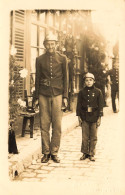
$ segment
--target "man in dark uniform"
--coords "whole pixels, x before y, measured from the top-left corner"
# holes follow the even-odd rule
[[[101,116],[103,116],[103,98],[101,90],[97,88],[94,86],[95,80],[95,78],[93,74],[89,73],[87,73],[84,78],[85,82],[85,87],[79,92],[78,97],[76,115],[78,116],[80,124],[81,124],[82,128],[82,140],[81,151],[83,154],[83,155],[80,159],[80,160],[84,160],[88,157],[91,161],[95,161],[94,154],[95,156],[95,149],[97,141],[97,127],[100,125],[101,121]]]
[[[110,77],[111,83],[110,81],[111,87],[111,92],[112,106],[113,112],[116,113],[118,112],[118,109],[116,107],[116,94],[119,99],[119,61],[117,57],[113,59],[113,67],[112,69],[108,71],[108,75],[110,75]]]
[[[95,75],[96,80],[95,87],[99,88],[101,91],[102,92],[104,105],[102,106],[106,107],[107,106],[106,103],[106,99],[105,88],[107,84],[108,79],[107,78],[107,73],[104,67],[105,66],[101,64],[100,67],[99,67],[95,70],[96,71],[92,73]]]
[[[62,55],[56,51],[57,38],[52,34],[50,34],[45,36],[44,45],[46,49],[46,53],[36,58],[36,72],[35,89],[36,99],[37,97],[39,102],[40,116],[41,135],[42,139],[42,153],[44,154],[41,160],[42,163],[45,163],[49,161],[51,155],[51,158],[54,162],[59,163],[60,161],[57,155],[59,150],[60,145],[61,133],[61,126],[62,112],[61,107],[62,109],[62,104],[66,106],[67,108],[68,88],[68,67],[67,60],[66,56]],[[50,141],[50,126],[52,123],[52,136]]]

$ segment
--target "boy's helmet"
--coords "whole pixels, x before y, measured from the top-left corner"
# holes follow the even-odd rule
[[[93,74],[88,72],[88,73],[85,74],[84,79],[89,78],[93,78],[91,79],[95,80],[95,78]]]

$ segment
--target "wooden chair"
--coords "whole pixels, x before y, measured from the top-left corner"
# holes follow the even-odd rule
[[[33,138],[33,133],[34,123],[34,119],[36,115],[38,112],[35,112],[33,108],[33,103],[34,99],[33,101],[33,96],[28,96],[27,94],[27,90],[24,91],[24,96],[26,103],[26,110],[25,112],[21,112],[20,114],[23,118],[22,131],[22,137],[26,136],[25,135],[25,133],[30,133],[30,138]],[[29,129],[26,129],[28,121],[30,122],[29,127]],[[32,101],[30,102],[29,103],[28,98],[32,98]]]

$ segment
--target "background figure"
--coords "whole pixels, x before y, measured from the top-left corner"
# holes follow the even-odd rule
[[[116,97],[117,97],[119,101],[119,60],[116,56],[116,58],[113,58],[113,67],[112,69],[108,71],[108,75],[110,76],[111,92],[112,106],[113,112],[116,113],[118,112],[118,107],[117,109],[118,104],[116,107]]]
[[[60,161],[57,155],[59,150],[60,145],[61,133],[62,105],[63,103],[63,106],[67,107],[68,90],[68,67],[67,60],[66,56],[63,55],[56,51],[57,39],[54,34],[50,34],[45,36],[44,45],[46,49],[46,53],[36,58],[36,70],[35,91],[36,97],[39,101],[40,121],[41,130],[42,144],[42,152],[44,155],[41,160],[42,163],[45,163],[49,161],[50,156],[52,157],[51,158],[54,162],[59,163]],[[52,125],[52,136],[50,141],[50,139],[50,125]]]
[[[100,63],[100,61],[98,64],[94,66],[90,65],[89,66],[89,72],[93,73],[95,77],[95,87],[99,88],[101,90],[103,97],[103,107],[104,107],[108,106],[106,101],[107,99],[106,94],[107,96],[106,92],[108,81],[107,75],[108,76],[106,68],[104,63]]]
[[[106,101],[106,94],[105,89],[107,86],[108,79],[107,78],[107,73],[102,65],[101,64],[99,68],[98,66],[98,68],[94,73],[96,79],[95,86],[96,87],[100,89],[102,93],[103,97],[103,107],[106,107],[107,106]]]

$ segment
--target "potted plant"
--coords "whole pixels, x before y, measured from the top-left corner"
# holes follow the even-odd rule
[[[27,75],[28,71],[24,68],[23,70],[22,68],[16,61],[15,54],[16,56],[16,50],[13,45],[11,47],[9,61],[9,128],[8,145],[8,152],[11,153],[17,154],[18,152],[18,150],[16,144],[15,132],[13,128],[13,124],[14,124],[18,116],[19,116],[20,110],[24,110],[26,107],[26,102],[22,100],[18,93],[19,89],[19,82],[24,79]]]

